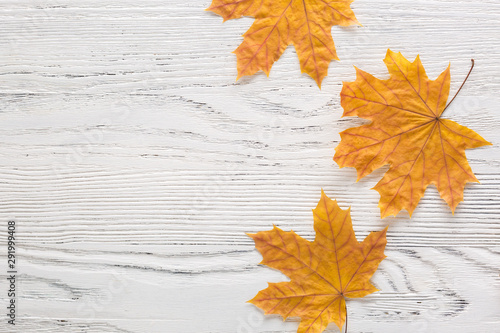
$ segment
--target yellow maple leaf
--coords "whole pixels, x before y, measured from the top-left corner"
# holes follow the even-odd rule
[[[349,210],[343,210],[322,191],[321,199],[313,211],[316,236],[314,242],[309,242],[292,231],[286,232],[274,226],[272,230],[248,235],[255,241],[255,245],[263,257],[262,264],[279,270],[291,279],[291,282],[269,283],[268,288],[260,291],[250,302],[264,310],[266,314],[280,314],[285,319],[289,317],[302,317],[297,333],[318,333],[323,331],[331,321],[341,329],[346,320],[346,298],[361,298],[378,290],[368,281],[375,272],[380,262],[385,258],[384,251],[386,244],[387,226],[383,231],[370,233],[361,244],[357,241],[353,229]]]
[[[338,60],[333,40],[331,34],[331,26],[336,25],[346,26],[359,23],[349,6],[353,0],[213,0],[211,6],[207,9],[223,17],[224,21],[245,16],[255,17],[254,23],[244,35],[244,41],[234,52],[237,56],[238,79],[245,75],[252,75],[262,69],[268,76],[272,65],[282,54],[288,45],[293,44],[295,48],[300,61],[301,70],[311,76],[320,87],[323,79],[327,74],[329,64],[333,59]]]
[[[340,167],[353,167],[357,169],[358,180],[384,165],[389,164],[390,168],[374,188],[381,196],[379,204],[382,218],[393,215],[405,208],[411,215],[430,183],[436,185],[441,196],[448,204],[453,212],[458,204],[463,198],[463,190],[467,182],[478,182],[467,161],[465,149],[491,145],[475,132],[450,120],[441,118],[447,102],[450,86],[450,66],[435,81],[429,80],[418,56],[412,64],[400,54],[388,50],[385,61],[390,74],[389,80],[380,80],[356,67],[356,82],[344,82],[341,94],[341,104],[344,109],[344,116],[356,116],[373,121],[369,124],[346,130],[341,133],[341,143],[337,146],[334,159]]]

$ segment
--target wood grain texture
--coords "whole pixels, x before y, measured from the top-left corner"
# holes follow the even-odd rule
[[[236,81],[236,60],[233,52],[253,20],[246,18],[223,23],[220,17],[204,11],[211,1],[49,0],[0,0],[0,159],[0,221],[16,218],[19,238],[19,307],[17,332],[197,332],[295,332],[298,322],[267,315],[246,302],[269,283],[286,280],[280,273],[257,264],[262,259],[245,233],[271,229],[273,223],[285,230],[292,229],[305,238],[313,239],[312,210],[319,199],[321,187],[344,208],[351,206],[355,232],[359,239],[389,224],[387,256],[372,280],[381,292],[348,303],[349,332],[451,332],[496,332],[500,324],[500,281],[498,264],[500,248],[500,96],[500,39],[500,5],[497,0],[461,1],[357,0],[351,5],[363,27],[333,28],[332,33],[341,62],[333,62],[320,90],[300,69],[293,47],[288,48],[267,77],[262,73]],[[355,169],[339,169],[332,160],[341,130],[363,123],[359,119],[342,118],[339,95],[343,81],[355,80],[354,65],[381,78],[389,77],[382,60],[388,47],[412,59],[419,53],[430,78],[434,78],[451,63],[451,95],[458,89],[474,57],[476,66],[463,90],[447,111],[445,116],[471,128],[494,145],[465,152],[480,184],[469,184],[454,216],[431,186],[410,221],[406,212],[380,221],[377,192],[371,190],[386,169],[377,171],[356,184]],[[0,272],[0,304],[6,303],[4,268]],[[1,248],[5,249],[6,231],[0,232]],[[1,319],[0,332],[13,332]],[[339,332],[332,325],[326,332]]]

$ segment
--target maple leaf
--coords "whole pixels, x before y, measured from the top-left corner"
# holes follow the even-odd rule
[[[260,70],[264,71],[268,77],[272,65],[282,54],[289,44],[294,44],[300,62],[301,70],[311,76],[320,87],[323,79],[327,74],[329,64],[333,59],[338,60],[333,40],[331,34],[331,26],[336,25],[346,26],[359,23],[350,7],[353,0],[213,0],[211,6],[207,9],[223,17],[224,21],[245,16],[255,17],[254,23],[244,35],[244,41],[234,52],[237,56],[238,79],[245,75],[251,75]]]
[[[441,118],[442,114],[446,107],[450,85],[450,66],[433,81],[428,79],[419,57],[411,63],[400,54],[388,50],[384,60],[390,73],[389,80],[380,80],[356,67],[356,82],[344,82],[341,94],[341,104],[344,109],[344,116],[356,116],[373,121],[370,124],[348,129],[341,133],[341,142],[336,148],[334,159],[340,167],[353,167],[357,169],[358,180],[384,165],[389,164],[390,168],[374,188],[381,196],[379,204],[382,218],[396,214],[404,208],[411,215],[429,184],[435,184],[441,196],[448,204],[453,212],[458,204],[463,198],[463,190],[467,182],[478,182],[467,161],[465,149],[491,145],[475,132],[450,120]]]
[[[255,245],[263,257],[262,264],[279,270],[291,279],[291,282],[269,283],[268,288],[260,291],[250,302],[264,310],[266,314],[280,314],[285,319],[289,317],[302,317],[298,329],[299,333],[309,333],[322,332],[331,321],[341,329],[346,320],[346,298],[361,298],[378,290],[369,281],[380,263],[385,258],[384,251],[386,240],[387,226],[383,231],[370,233],[361,244],[357,241],[353,229],[349,210],[343,210],[322,191],[321,199],[313,211],[316,236],[313,242],[304,239],[292,231],[286,232],[274,226],[272,230],[248,235],[255,241]]]

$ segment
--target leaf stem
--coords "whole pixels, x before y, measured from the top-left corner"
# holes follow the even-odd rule
[[[345,310],[346,314],[345,325],[345,333],[347,333],[347,329],[348,319],[347,306],[345,302]]]
[[[472,64],[470,69],[467,75],[462,84],[458,90],[455,95],[452,99],[446,106],[441,114],[441,116],[444,112],[453,101],[456,97],[464,85],[471,73],[473,68],[474,68],[474,59],[471,59]]]

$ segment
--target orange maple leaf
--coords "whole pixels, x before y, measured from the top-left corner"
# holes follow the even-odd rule
[[[370,124],[348,129],[341,133],[341,142],[336,148],[334,159],[340,167],[353,167],[357,169],[358,180],[384,165],[389,164],[390,168],[374,188],[381,196],[379,204],[382,218],[393,215],[405,208],[411,215],[429,184],[435,184],[441,196],[448,204],[453,212],[458,204],[463,198],[463,190],[467,182],[478,182],[467,161],[465,149],[491,145],[475,132],[450,120],[441,118],[442,114],[446,107],[450,85],[450,66],[435,81],[429,80],[418,56],[412,64],[400,54],[388,50],[385,61],[390,74],[389,80],[380,80],[356,67],[356,82],[344,82],[341,94],[341,104],[344,109],[344,116],[356,116],[373,121]]]
[[[384,252],[387,228],[379,232],[371,232],[362,243],[357,242],[353,229],[349,210],[343,210],[322,191],[321,199],[313,211],[316,236],[314,242],[309,242],[292,231],[286,232],[274,226],[272,230],[248,235],[255,241],[255,245],[263,257],[262,264],[279,270],[291,279],[291,282],[269,283],[268,288],[260,291],[250,302],[264,310],[266,314],[280,314],[285,319],[289,317],[302,317],[298,329],[299,333],[309,333],[322,332],[331,321],[341,329],[346,320],[346,307],[345,298],[361,298],[378,290],[369,281],[379,264],[385,257]]]
[[[295,48],[300,61],[301,70],[311,76],[320,87],[323,79],[327,74],[329,64],[333,59],[338,60],[333,40],[331,34],[331,26],[336,25],[346,26],[359,23],[350,7],[352,0],[213,0],[211,6],[207,9],[223,17],[224,21],[245,16],[255,17],[254,23],[244,35],[244,41],[234,52],[237,56],[238,79],[245,75],[251,75],[260,70],[264,71],[268,77],[272,65],[282,54],[288,45],[293,44]]]

